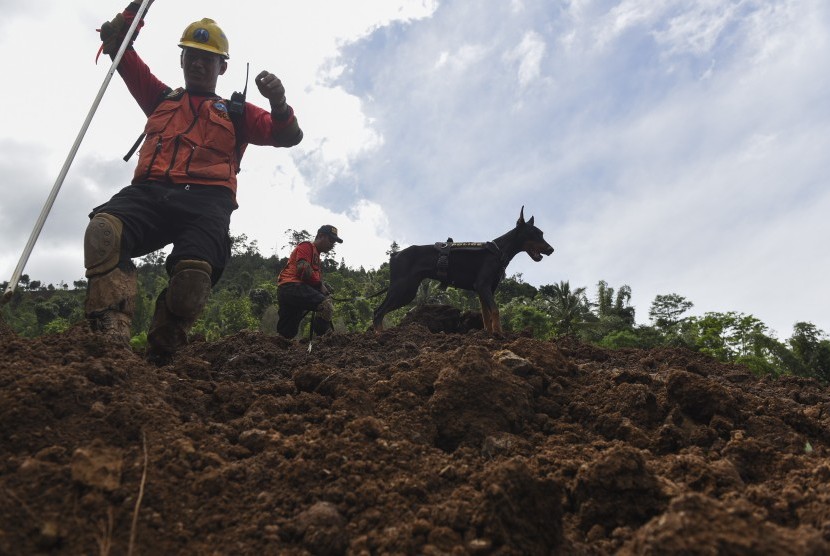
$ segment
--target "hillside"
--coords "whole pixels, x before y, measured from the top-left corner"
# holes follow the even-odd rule
[[[542,341],[511,334],[496,338],[478,330],[462,334],[433,333],[417,323],[374,334],[346,333],[315,340],[311,346],[247,331],[213,342],[192,343],[169,367],[155,368],[131,351],[104,343],[78,325],[63,333],[28,340],[4,329],[0,338],[0,554],[128,554],[244,554],[317,555],[358,554],[827,554],[830,550],[830,389],[809,378],[758,379],[742,367],[725,365],[691,351],[666,349],[609,351],[565,339]]]

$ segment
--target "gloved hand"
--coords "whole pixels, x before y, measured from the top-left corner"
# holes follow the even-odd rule
[[[319,304],[315,309],[316,316],[321,319],[328,321],[332,321],[334,308],[331,298],[327,298]]]
[[[281,115],[287,113],[288,109],[286,102],[285,89],[279,78],[273,74],[266,71],[262,71],[255,77],[255,82],[261,94],[269,100],[271,107],[271,111],[273,115]]]
[[[140,8],[140,2],[131,2],[123,13],[119,13],[110,21],[103,23],[98,31],[102,41],[102,45],[96,57],[96,61],[102,52],[112,57],[116,55],[136,15]],[[139,22],[128,46],[131,47],[139,32],[144,23],[143,19]],[[155,0],[150,0],[147,6],[148,10]]]
[[[125,19],[122,13],[118,13],[111,21],[104,22],[99,29],[100,37],[102,41],[102,52],[113,57],[117,52],[125,36],[128,27]]]

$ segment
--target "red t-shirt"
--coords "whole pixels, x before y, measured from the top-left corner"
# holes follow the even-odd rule
[[[280,273],[278,277],[278,285],[289,283],[304,283],[318,288],[322,281],[322,275],[320,258],[320,254],[315,245],[311,242],[300,242],[292,252],[286,265]],[[304,280],[298,270],[297,264],[300,260],[304,260],[310,264],[312,270],[310,279]]]

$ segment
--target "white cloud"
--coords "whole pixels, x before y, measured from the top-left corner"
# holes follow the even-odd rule
[[[254,73],[266,67],[283,79],[307,138],[291,150],[248,149],[240,178],[240,209],[234,216],[232,230],[257,240],[266,255],[285,245],[284,229],[313,229],[325,222],[339,226],[346,241],[337,251],[350,265],[371,267],[383,261],[390,244],[430,243],[451,236],[468,241],[491,239],[511,228],[523,204],[557,250],[540,264],[519,255],[509,268],[534,286],[564,280],[590,289],[602,278],[613,287],[629,284],[641,323],[655,294],[676,292],[694,301],[695,309],[751,312],[785,336],[795,320],[809,320],[830,332],[830,300],[822,278],[830,272],[826,251],[828,196],[825,155],[830,147],[830,76],[821,63],[830,56],[830,5],[819,0],[574,0],[554,6],[543,0],[500,2],[434,2],[373,0],[359,5],[321,0],[279,7],[256,4],[261,18],[235,17],[217,0],[204,0],[197,14],[175,3],[155,3],[137,48],[162,80],[180,83],[176,43],[183,24],[197,17],[214,15],[231,37],[231,67],[220,83],[223,95],[243,86],[245,61]],[[0,135],[0,167],[6,171],[1,210],[15,224],[0,223],[21,244],[77,130],[107,68],[91,64],[98,41],[93,30],[105,17],[99,2],[46,0],[38,19],[12,11],[0,40],[7,53],[26,43],[27,56],[7,56],[6,76],[25,87],[3,87],[0,100],[9,108]],[[33,277],[69,252],[66,272],[74,277],[86,213],[129,180],[132,166],[119,160],[142,128],[144,119],[116,77],[106,95],[65,185],[71,196],[62,193],[29,266]],[[30,37],[47,29],[67,37],[60,50]],[[10,272],[10,246],[3,245],[0,268]],[[115,14],[121,3],[102,9]]]
[[[460,46],[456,51],[451,53],[446,51],[441,52],[435,66],[436,69],[447,69],[452,72],[462,73],[468,70],[472,66],[483,60],[487,52],[487,48],[483,45],[465,44]]]
[[[525,87],[535,80],[540,76],[541,68],[541,63],[546,51],[546,45],[541,36],[537,33],[530,31],[523,36],[520,44],[504,57],[509,61],[518,61],[518,82],[521,87]]]

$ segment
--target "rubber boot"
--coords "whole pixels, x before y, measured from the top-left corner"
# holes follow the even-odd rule
[[[197,319],[184,319],[173,314],[168,308],[166,299],[168,291],[166,287],[158,296],[148,334],[148,342],[147,359],[158,365],[163,365],[169,363],[176,351],[187,343],[188,332]]]
[[[157,364],[166,364],[177,350],[187,343],[187,335],[204,308],[211,289],[211,266],[206,262],[198,260],[181,260],[174,266],[168,286],[157,298],[155,310],[148,335],[148,359]]]
[[[312,327],[316,336],[322,336],[333,331],[334,329],[332,321],[321,317],[319,315],[315,315],[312,322]]]
[[[118,267],[105,274],[89,277],[85,307],[85,315],[92,331],[103,333],[128,347],[131,337],[131,324],[135,309],[135,299],[137,292],[137,281],[134,267],[123,269]]]

